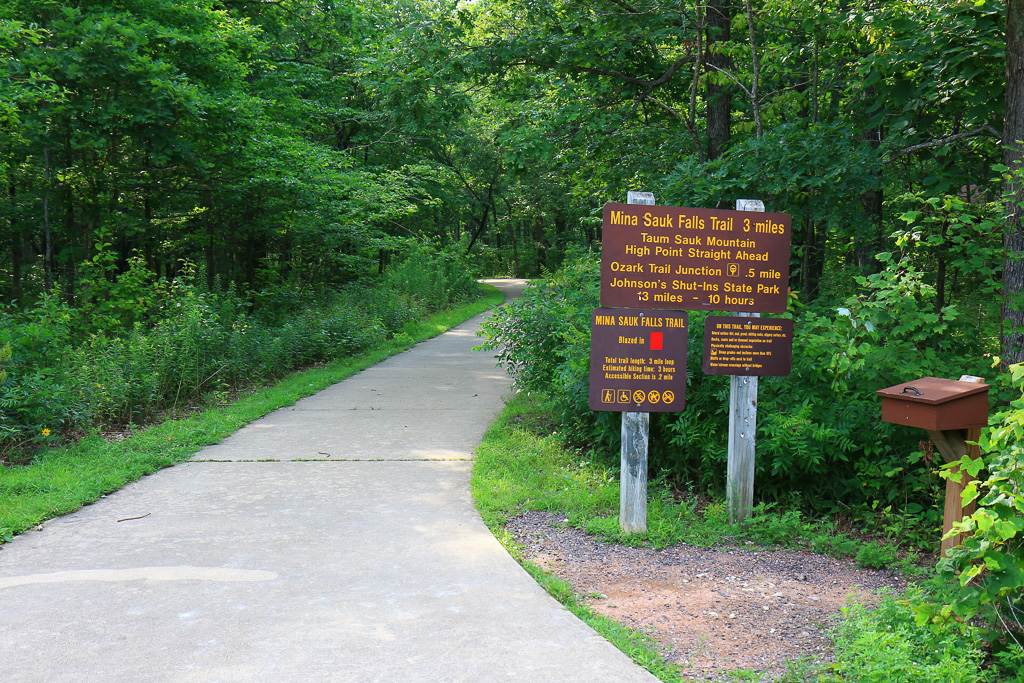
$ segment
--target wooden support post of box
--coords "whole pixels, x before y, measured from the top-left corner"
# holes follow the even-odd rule
[[[726,489],[729,520],[734,523],[743,522],[753,505],[753,495],[757,418],[758,377],[733,375],[730,379],[730,391]],[[736,200],[736,210],[764,212],[764,206],[760,200]],[[738,312],[736,317],[759,317],[759,313],[748,313]]]
[[[649,425],[649,412],[623,412],[621,422],[620,475],[620,529],[626,533],[641,533],[647,530],[647,484]],[[655,205],[654,195],[650,192],[637,192],[629,191],[627,204]]]
[[[941,549],[941,555],[945,557],[949,549],[959,545],[964,537],[962,533],[946,539],[947,534],[955,523],[974,513],[975,505],[972,501],[966,508],[962,502],[962,494],[967,485],[974,478],[966,473],[962,473],[960,483],[947,478],[944,505],[944,512]],[[978,444],[981,434],[981,427],[974,427],[964,430],[926,431],[947,464],[961,460],[965,454],[973,459],[980,458],[980,448]],[[965,375],[958,381],[973,383],[983,383],[982,378]]]
[[[876,393],[882,397],[882,421],[918,427],[925,429],[946,463],[957,462],[965,455],[975,458],[980,457],[980,448],[977,444],[982,429],[988,422],[988,387],[981,378],[964,375],[957,381],[928,377],[880,390]],[[944,510],[943,537],[965,514],[972,515],[975,505],[962,506],[962,492],[971,479],[965,472],[960,483],[947,479]],[[962,536],[958,535],[942,541],[941,552],[944,557],[948,550],[961,542]]]

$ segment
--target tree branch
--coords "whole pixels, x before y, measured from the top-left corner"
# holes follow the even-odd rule
[[[988,133],[1000,140],[1003,137],[1001,133],[990,125],[987,124],[974,129],[901,149],[889,155],[882,160],[882,164],[888,164],[904,156],[924,149],[943,146],[957,141],[963,139],[980,135],[983,133]]]
[[[654,80],[644,80],[619,72],[570,64],[562,67],[570,71],[580,73],[588,73],[596,75],[607,76],[635,86],[644,88],[649,92],[666,83],[675,75],[682,66],[691,61],[692,57],[688,55],[676,61],[660,76]],[[532,58],[526,58],[520,63],[533,65],[548,69],[556,69],[557,65]]]
[[[676,109],[654,97],[647,95],[644,99],[652,102],[680,120],[687,129],[696,148],[699,160],[703,163],[706,159],[700,141],[699,136],[693,124],[693,121],[679,113]]]
[[[709,62],[706,62],[706,66],[713,68],[716,71],[724,75],[730,79],[747,94],[748,98],[752,97],[751,90],[741,83],[732,73]]]

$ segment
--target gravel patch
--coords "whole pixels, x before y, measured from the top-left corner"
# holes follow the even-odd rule
[[[828,630],[850,597],[872,605],[881,589],[904,590],[906,581],[892,572],[859,568],[854,562],[801,551],[780,551],[718,546],[710,550],[682,544],[658,550],[605,544],[579,530],[566,526],[563,514],[530,512],[512,519],[506,526],[527,559],[570,583],[580,599],[596,612],[649,635],[655,641],[665,660],[680,665],[685,676],[708,681],[731,680],[727,672],[742,669],[759,671],[766,682],[786,672],[787,661],[810,657],[821,662],[832,658]]]

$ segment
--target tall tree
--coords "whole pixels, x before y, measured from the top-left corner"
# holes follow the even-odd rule
[[[1003,319],[1002,356],[1006,363],[1018,363],[1024,361],[1024,307],[1021,300],[1024,287],[1024,226],[1021,221],[1024,210],[1024,101],[1024,0],[1007,0],[1006,15],[1005,120],[1003,134],[1004,164],[1008,169],[1006,192],[1007,225],[1004,244],[1006,252],[1003,273]]]
[[[734,68],[734,63],[730,56],[731,28],[735,8],[730,0],[709,0],[706,6],[705,13],[707,23],[704,62],[712,71],[705,77],[706,87],[706,94],[708,150],[707,158],[712,160],[718,158],[725,149],[731,136],[732,102],[732,87],[727,77],[721,72]]]

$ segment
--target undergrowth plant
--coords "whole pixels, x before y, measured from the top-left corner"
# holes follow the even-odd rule
[[[920,620],[938,626],[952,621],[959,623],[978,617],[987,625],[988,639],[997,650],[1005,649],[1016,654],[1024,667],[1024,444],[1024,363],[1010,366],[1008,380],[1019,394],[1006,411],[992,417],[989,429],[983,430],[980,442],[982,457],[974,460],[968,456],[946,469],[946,476],[959,480],[965,472],[978,479],[967,484],[963,493],[963,504],[976,504],[976,510],[953,527],[949,534],[967,534],[960,545],[951,549],[939,565],[939,580],[959,586],[958,590],[947,593],[947,599],[937,604],[922,603],[918,610]]]
[[[126,272],[116,277],[108,244],[100,243],[95,256],[83,267],[87,288],[79,307],[68,304],[58,289],[41,297],[36,306],[26,309],[0,308],[0,462],[25,462],[39,446],[57,438],[77,435],[95,429],[122,429],[150,421],[163,414],[175,414],[208,397],[222,396],[281,376],[288,371],[368,350],[394,336],[404,334],[407,326],[426,315],[474,297],[479,287],[458,251],[445,252],[417,246],[381,278],[370,277],[333,291],[304,291],[298,297],[206,288],[202,273],[187,265],[173,281],[162,283],[135,258]]]
[[[943,483],[939,474],[941,464],[921,442],[924,435],[913,429],[880,422],[877,389],[922,376],[983,375],[982,341],[956,327],[957,311],[953,305],[934,310],[934,289],[910,260],[897,254],[882,255],[883,271],[858,278],[859,292],[838,302],[804,305],[794,300],[787,315],[795,319],[792,372],[787,377],[763,377],[759,383],[755,494],[761,500],[852,520],[864,529],[927,549],[937,545],[942,516]],[[496,349],[518,388],[548,394],[562,432],[601,462],[614,467],[619,449],[619,413],[590,411],[588,404],[590,314],[599,304],[600,263],[596,253],[580,253],[555,274],[529,288],[521,300],[510,305],[486,324],[487,347]],[[649,461],[652,473],[665,471],[681,485],[717,495],[724,491],[728,442],[729,378],[702,374],[704,312],[689,313],[686,406],[680,413],[652,413],[650,422]]]
[[[835,661],[818,680],[837,683],[851,680],[866,683],[976,683],[1005,680],[1005,674],[985,667],[985,654],[969,629],[933,630],[917,624],[906,600],[889,593],[873,609],[852,601],[843,611],[844,618],[832,632],[835,648]]]

